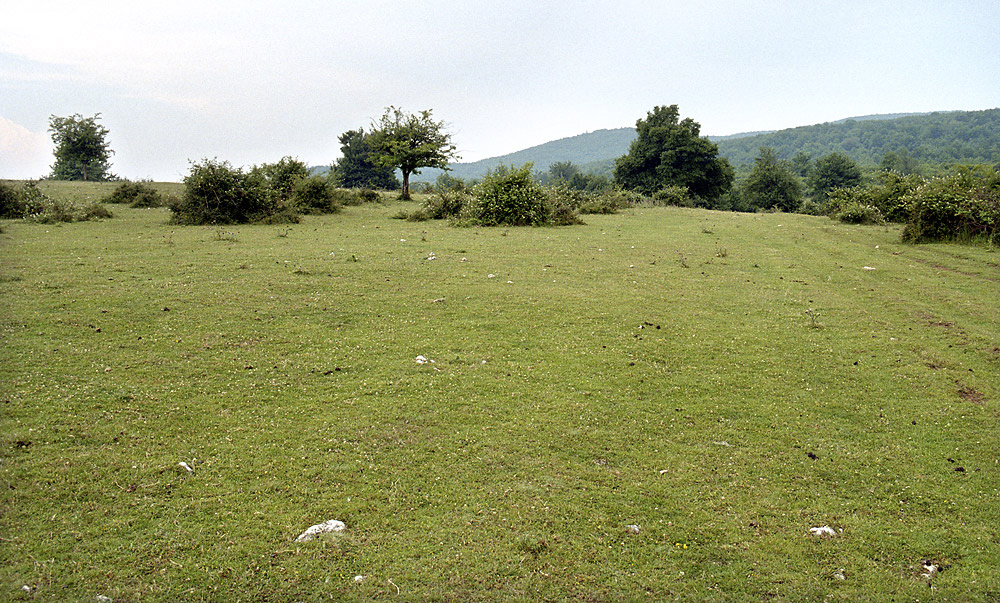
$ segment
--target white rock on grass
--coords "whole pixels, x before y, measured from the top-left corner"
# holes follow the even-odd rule
[[[346,529],[346,525],[341,521],[335,520],[329,520],[323,523],[311,526],[296,538],[296,542],[307,542],[322,537],[331,537],[335,536]]]
[[[814,527],[809,529],[809,532],[813,535],[818,537],[827,536],[836,536],[836,531],[832,528],[828,526],[822,526],[820,527]]]

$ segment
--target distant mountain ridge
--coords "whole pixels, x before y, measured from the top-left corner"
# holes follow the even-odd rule
[[[843,152],[862,165],[877,165],[886,153],[904,150],[917,159],[939,163],[950,162],[1000,163],[1000,108],[981,111],[963,111],[879,114],[846,118],[831,122],[776,131],[750,132],[708,137],[719,145],[720,154],[737,167],[751,164],[762,146],[774,148],[779,158],[790,158],[800,151],[817,158],[835,151]],[[614,129],[603,129],[552,141],[511,153],[474,162],[451,164],[450,175],[464,179],[477,179],[501,164],[519,166],[531,161],[537,171],[545,171],[553,163],[570,161],[583,171],[611,175],[615,159],[627,153],[637,133],[632,126]],[[443,170],[425,169],[411,179],[415,182],[433,182]]]

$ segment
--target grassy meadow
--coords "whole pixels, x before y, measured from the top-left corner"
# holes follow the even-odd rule
[[[390,219],[405,203],[358,206],[290,226],[185,227],[168,224],[169,210],[113,207],[114,219],[70,224],[0,223],[0,477],[0,599],[48,601],[661,601],[851,601],[866,600],[995,601],[1000,599],[1000,253],[984,247],[900,244],[898,228],[849,226],[807,215],[726,213],[674,208],[641,208],[605,216],[586,216],[584,227],[480,229]],[[345,521],[347,530],[335,538],[296,543],[302,530],[329,519]],[[809,528],[825,526],[835,535],[814,536]]]

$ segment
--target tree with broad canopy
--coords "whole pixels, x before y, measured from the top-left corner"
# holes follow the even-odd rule
[[[55,180],[107,181],[116,178],[110,172],[110,155],[114,153],[106,139],[110,131],[99,123],[102,114],[98,113],[90,117],[83,117],[80,113],[67,117],[49,116],[49,131],[56,146],[54,153],[56,161],[51,167],[52,172],[50,177]]]
[[[687,187],[691,194],[706,200],[716,200],[731,188],[734,178],[734,171],[728,161],[718,156],[718,146],[707,138],[700,136],[700,125],[689,117],[680,121],[678,105],[666,107],[658,106],[648,113],[646,118],[636,121],[637,138],[632,143],[628,153],[616,160],[614,177],[616,181],[625,188],[635,190],[648,196],[668,186]]]
[[[370,135],[371,157],[374,162],[385,167],[399,169],[402,175],[402,199],[410,199],[409,180],[410,174],[419,173],[420,168],[437,168],[447,170],[449,161],[457,158],[456,147],[451,141],[451,134],[445,131],[445,122],[433,120],[431,110],[424,110],[415,115],[393,106],[389,106],[379,121],[373,124],[373,129]]]

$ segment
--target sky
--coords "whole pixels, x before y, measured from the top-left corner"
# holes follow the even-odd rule
[[[311,165],[327,165],[340,156],[339,134],[371,124],[391,105],[413,113],[429,108],[447,127],[463,161],[475,161],[598,129],[630,127],[655,106],[678,104],[681,115],[701,123],[704,136],[781,129],[870,114],[1000,108],[1000,3],[995,0],[788,0],[551,0],[431,0],[406,2],[387,0],[211,0],[36,0],[6,5],[0,24],[0,178],[39,178],[49,173],[53,160],[49,116],[96,115],[109,131],[113,172],[122,178],[180,182],[194,162],[213,157],[241,167],[269,163],[290,155]]]

